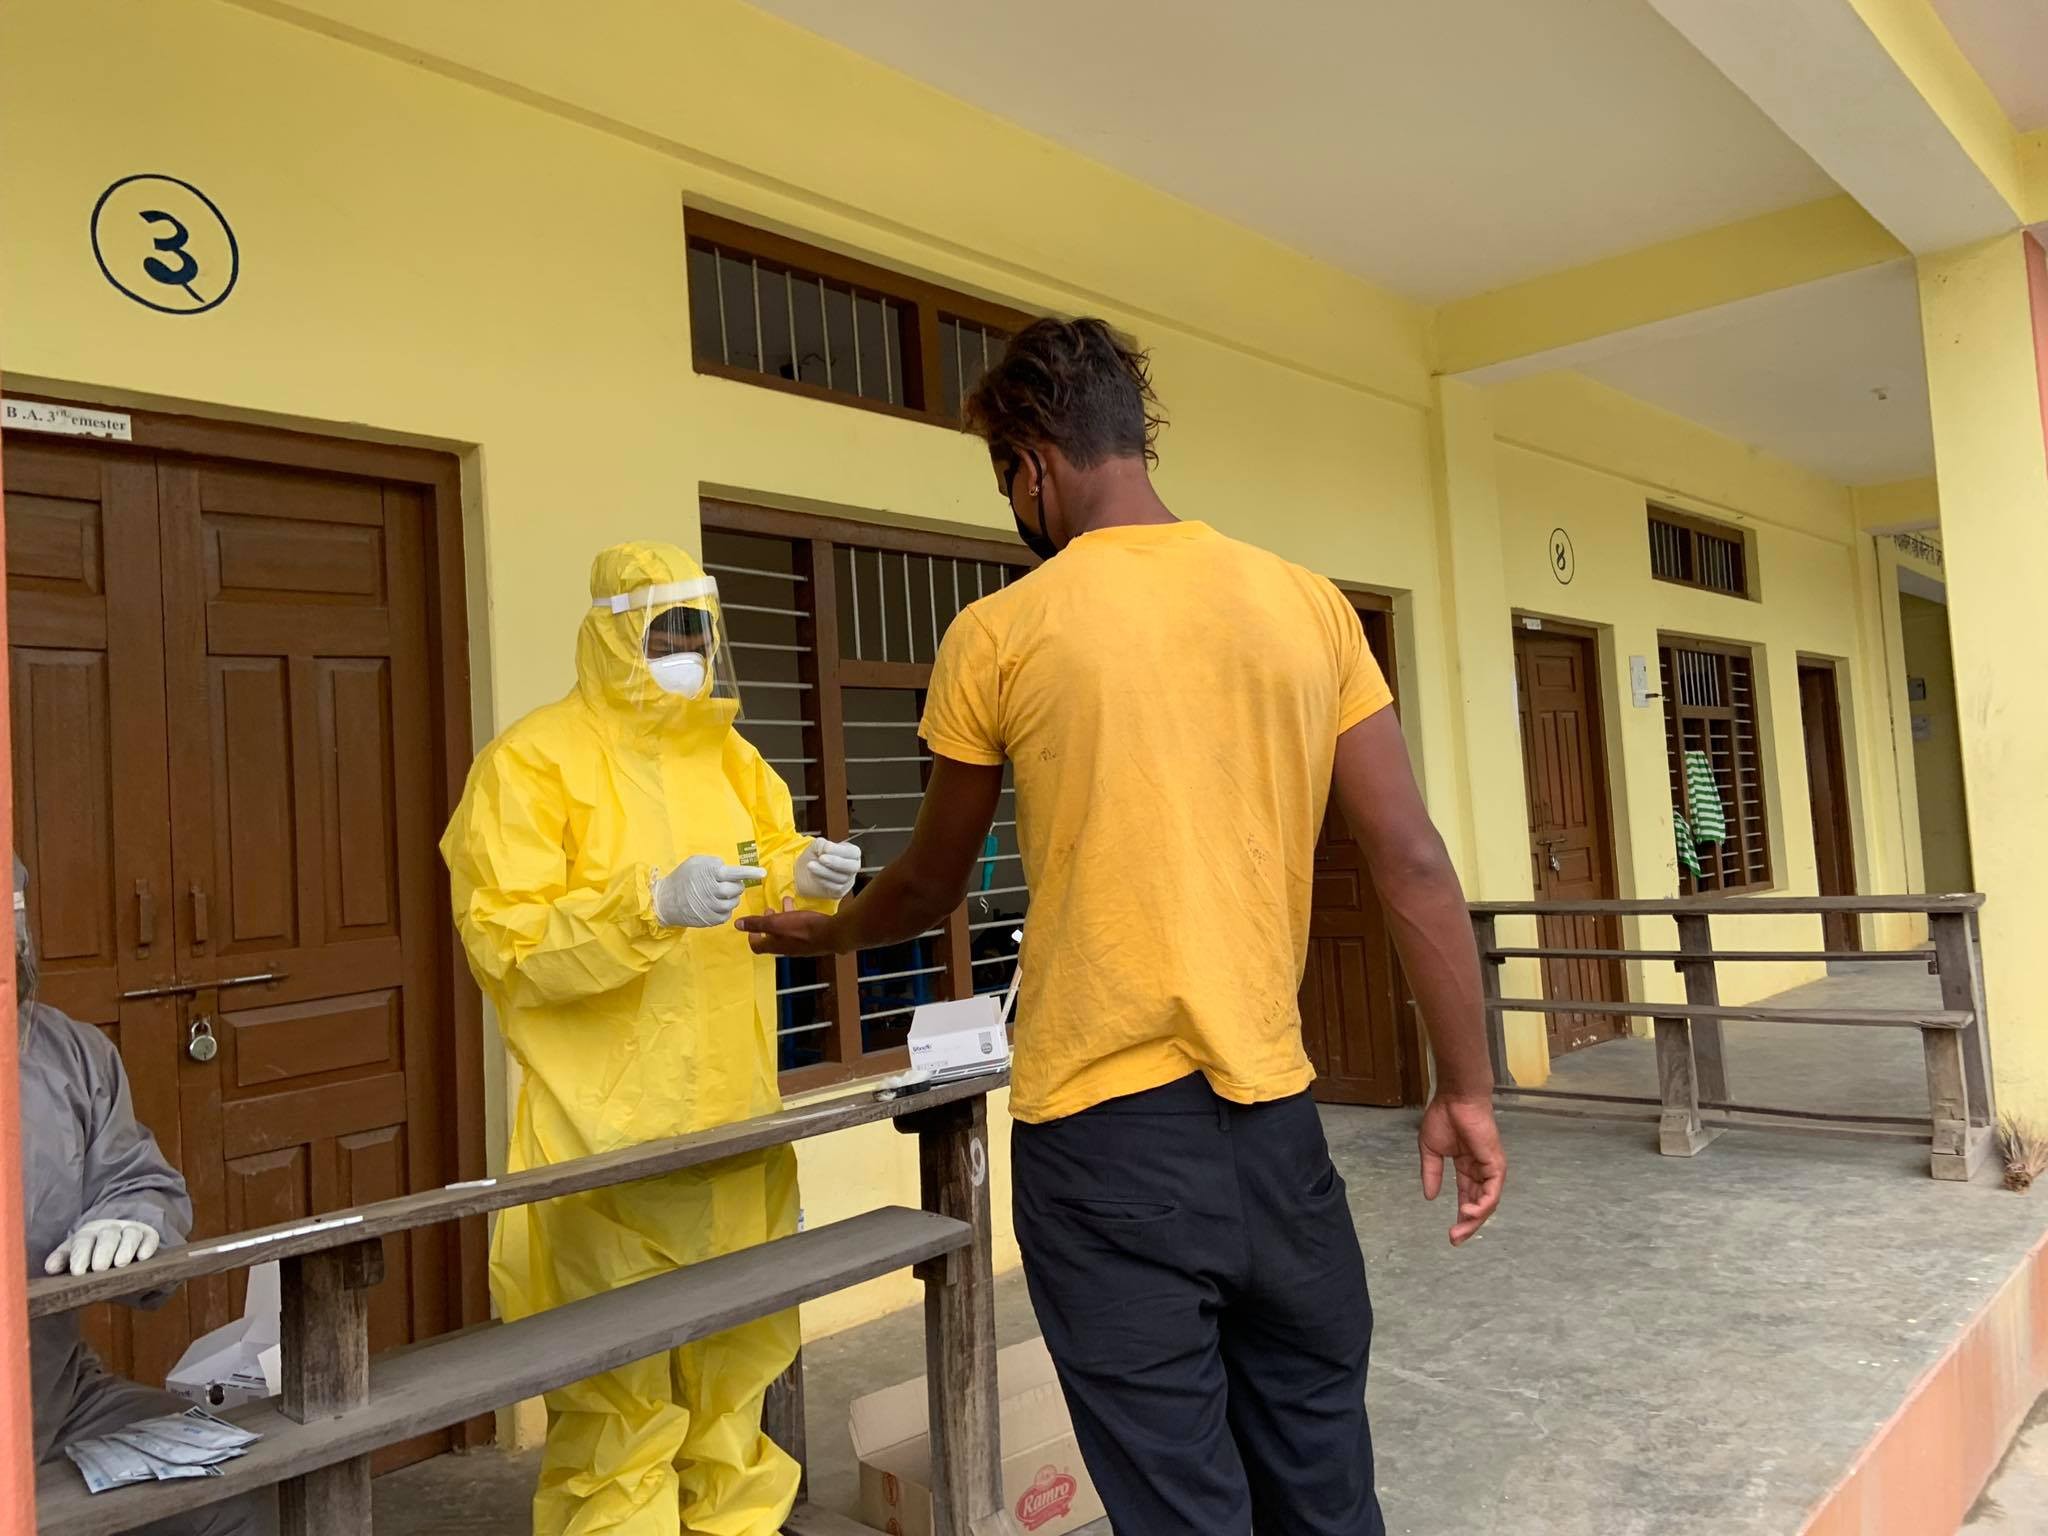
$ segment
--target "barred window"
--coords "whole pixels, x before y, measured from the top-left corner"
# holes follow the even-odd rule
[[[1682,895],[1769,887],[1772,881],[1754,659],[1749,649],[1695,640],[1660,640],[1660,660],[1672,805],[1692,826],[1696,819],[1688,788],[1687,754],[1702,754],[1710,770],[1725,824],[1725,841],[1694,844],[1702,872],[1697,879],[1681,868],[1680,885]]]
[[[792,789],[800,829],[859,842],[863,884],[907,847],[929,774],[931,755],[916,733],[939,641],[959,609],[1021,575],[1030,560],[1015,544],[922,533],[719,502],[704,503],[705,567],[717,580],[746,709],[739,727]],[[830,959],[777,961],[779,1063],[787,1088],[803,1087],[901,1067],[912,1011],[924,1002],[1007,990],[1016,965],[1017,935],[1030,905],[1016,833],[1015,801],[1006,770],[1002,799],[966,901],[939,926],[906,943]]]
[[[693,359],[698,372],[957,427],[964,398],[1029,316],[1015,310],[697,210],[685,210]]]
[[[1691,518],[1659,508],[1652,508],[1648,520],[1652,573],[1656,579],[1740,597],[1752,597],[1750,548],[1744,530]]]

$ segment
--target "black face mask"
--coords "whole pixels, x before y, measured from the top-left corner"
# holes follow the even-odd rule
[[[1013,459],[1003,487],[1006,500],[1010,502],[1014,521],[1020,538],[1026,547],[1042,561],[1051,560],[1060,549],[1044,531],[1030,528],[1015,509],[1013,493],[1014,482],[1022,462]],[[1031,457],[1042,486],[1044,475],[1042,464],[1034,453]],[[1039,515],[1042,523],[1044,511],[1040,504]]]

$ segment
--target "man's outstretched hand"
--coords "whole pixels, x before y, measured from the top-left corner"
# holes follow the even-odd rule
[[[819,912],[796,909],[794,901],[785,901],[783,912],[739,918],[734,926],[748,935],[750,946],[755,953],[788,956],[814,956],[836,953],[833,917]]]
[[[1489,1099],[1437,1097],[1427,1106],[1419,1130],[1422,1189],[1426,1199],[1435,1200],[1442,1186],[1445,1160],[1453,1162],[1458,1196],[1457,1216],[1450,1229],[1450,1243],[1462,1246],[1499,1207],[1507,1164]]]

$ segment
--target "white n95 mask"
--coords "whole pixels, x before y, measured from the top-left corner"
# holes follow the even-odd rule
[[[695,699],[703,694],[708,678],[706,659],[701,652],[687,651],[649,659],[647,663],[650,674],[658,687],[668,694]]]

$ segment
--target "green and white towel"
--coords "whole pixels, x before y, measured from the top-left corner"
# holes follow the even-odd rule
[[[1702,878],[1702,867],[1698,857],[1692,832],[1682,813],[1675,810],[1673,816],[1677,857],[1681,868],[1696,879]]]
[[[1683,756],[1686,803],[1685,809],[1694,845],[1717,845],[1726,841],[1726,817],[1720,793],[1709,757],[1704,751],[1687,750]]]

